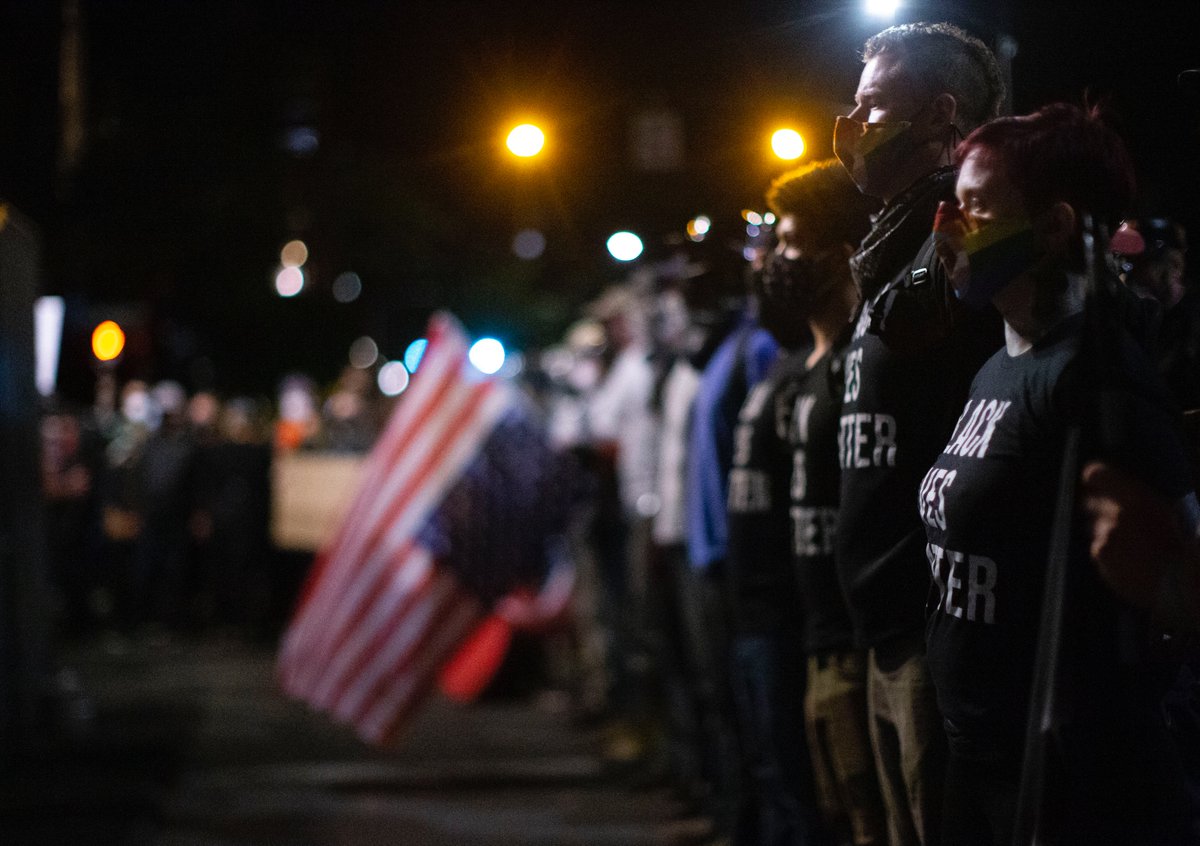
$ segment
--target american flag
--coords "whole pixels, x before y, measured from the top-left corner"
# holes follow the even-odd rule
[[[467,338],[453,317],[441,313],[431,320],[425,356],[365,465],[363,479],[347,515],[332,541],[319,553],[297,609],[281,643],[276,669],[284,691],[354,728],[367,742],[383,743],[397,735],[435,684],[438,669],[487,613],[486,600],[440,560],[430,546],[430,525],[437,509],[481,452],[486,441],[514,401],[504,383],[472,373],[467,367]]]

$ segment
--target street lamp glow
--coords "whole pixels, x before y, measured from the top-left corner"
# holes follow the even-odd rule
[[[794,160],[800,158],[804,153],[805,145],[801,136],[795,129],[783,128],[774,132],[771,138],[772,149],[777,157],[783,160]]]
[[[636,234],[626,231],[618,231],[610,236],[607,241],[607,249],[612,256],[619,261],[627,262],[638,258],[643,250],[643,244],[641,240]]]
[[[95,356],[99,361],[111,361],[117,358],[123,350],[125,345],[125,334],[119,325],[114,321],[106,320],[97,325],[92,334],[92,349]]]
[[[521,124],[512,129],[507,137],[506,144],[511,153],[524,158],[536,156],[544,148],[545,136],[542,130],[533,124]]]
[[[709,231],[711,227],[711,219],[705,215],[700,215],[687,222],[686,231],[689,239],[695,242],[702,241]]]
[[[864,8],[867,15],[876,18],[893,19],[898,11],[900,4],[899,0],[865,0]]]
[[[471,347],[468,353],[468,357],[471,363],[482,373],[489,375],[496,373],[503,366],[505,358],[505,351],[501,342],[494,338],[485,337],[478,340]]]

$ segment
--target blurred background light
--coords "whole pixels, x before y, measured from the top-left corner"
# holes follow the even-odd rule
[[[796,130],[789,128],[782,128],[774,132],[771,138],[771,146],[773,151],[778,158],[788,161],[800,158],[804,153],[805,145],[801,136]]]
[[[336,301],[340,303],[349,303],[355,301],[360,295],[362,291],[362,282],[360,277],[354,272],[347,271],[340,274],[335,278],[332,287],[332,293]]]
[[[124,349],[125,343],[125,333],[117,323],[110,320],[106,320],[97,325],[93,331],[91,340],[93,353],[99,361],[110,361],[116,359]]]
[[[525,368],[525,356],[519,352],[507,352],[504,359],[502,366],[497,370],[496,375],[503,378],[515,378],[521,374]]]
[[[352,366],[358,369],[366,369],[372,366],[378,359],[378,347],[375,341],[366,335],[355,340],[351,345],[349,351],[349,360]]]
[[[478,340],[472,345],[468,353],[468,357],[473,366],[482,373],[489,375],[494,374],[503,366],[505,359],[505,351],[502,343],[494,338],[486,337]]]
[[[889,20],[894,18],[899,8],[900,4],[899,0],[865,0],[864,9],[867,15],[874,18],[885,19]]]
[[[533,260],[539,258],[544,252],[546,245],[545,236],[539,231],[535,229],[524,229],[517,233],[513,240],[512,249],[515,255],[524,260]]]
[[[744,220],[750,225],[759,226],[764,222],[762,216],[756,211],[748,209],[743,209],[741,213]]]
[[[299,240],[293,240],[284,245],[280,253],[280,263],[284,268],[295,267],[300,267],[304,265],[308,257],[308,249],[304,242]]]
[[[507,136],[506,145],[514,155],[525,158],[535,156],[544,148],[545,136],[542,130],[533,124],[522,124],[513,128]]]
[[[643,244],[641,240],[636,234],[626,231],[618,231],[610,236],[607,241],[607,249],[614,258],[620,261],[631,261],[639,257],[643,250]]]
[[[295,156],[303,158],[311,156],[318,152],[320,145],[320,133],[312,126],[296,126],[289,129],[285,132],[283,142],[285,149]]]
[[[276,291],[281,297],[293,297],[301,291],[304,285],[304,276],[299,267],[283,267],[277,274],[275,280]]]
[[[35,301],[34,310],[35,366],[35,384],[40,395],[48,397],[55,393],[60,355],[62,334],[65,314],[65,300],[60,296],[40,296]]]
[[[422,337],[410,343],[405,352],[403,358],[403,363],[410,373],[415,373],[424,354],[427,344],[427,340]]]
[[[410,378],[409,373],[404,364],[399,361],[389,361],[381,367],[377,377],[377,383],[380,390],[385,396],[394,397],[402,393],[408,386]]]
[[[686,228],[687,236],[693,241],[698,242],[703,240],[711,228],[711,220],[708,216],[700,215],[687,222]]]

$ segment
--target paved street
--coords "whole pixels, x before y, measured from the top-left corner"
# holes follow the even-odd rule
[[[65,688],[76,683],[87,695],[63,706],[75,733],[39,745],[27,761],[11,762],[0,773],[0,842],[6,846],[104,844],[169,846],[357,846],[362,843],[407,846],[541,846],[629,846],[704,843],[708,823],[686,816],[664,789],[642,790],[604,771],[594,755],[595,733],[575,727],[542,697],[459,706],[438,699],[422,714],[409,737],[394,750],[363,747],[350,732],[280,696],[273,687],[271,652],[231,642],[107,643],[76,647],[63,656]]]

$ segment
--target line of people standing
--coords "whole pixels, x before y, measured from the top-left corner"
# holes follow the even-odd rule
[[[1121,142],[1098,115],[1059,103],[1021,117],[997,117],[1005,94],[999,67],[986,45],[947,23],[892,27],[866,41],[855,109],[836,123],[832,159],[780,178],[767,198],[776,217],[774,246],[759,251],[744,307],[718,308],[699,294],[716,264],[681,269],[672,288],[691,309],[694,340],[655,362],[648,347],[633,346],[637,385],[601,434],[642,476],[658,455],[658,481],[625,501],[625,518],[650,523],[652,540],[617,549],[605,568],[620,610],[623,670],[658,666],[671,747],[694,751],[669,756],[679,782],[707,786],[711,812],[734,843],[1008,844],[1034,819],[1041,838],[1064,843],[1196,843],[1181,743],[1160,707],[1166,693],[1180,694],[1175,633],[1113,596],[1090,564],[1082,525],[1062,543],[1069,574],[1054,734],[1027,733],[1051,543],[1062,484],[1089,458],[1110,461],[1174,503],[1188,533],[1196,533],[1195,481],[1180,423],[1179,406],[1155,374],[1157,307],[1122,283],[1090,243],[1115,228],[1134,203],[1133,166]],[[657,454],[630,407],[659,419]],[[1041,794],[1022,795],[1031,762],[1040,765]]]

